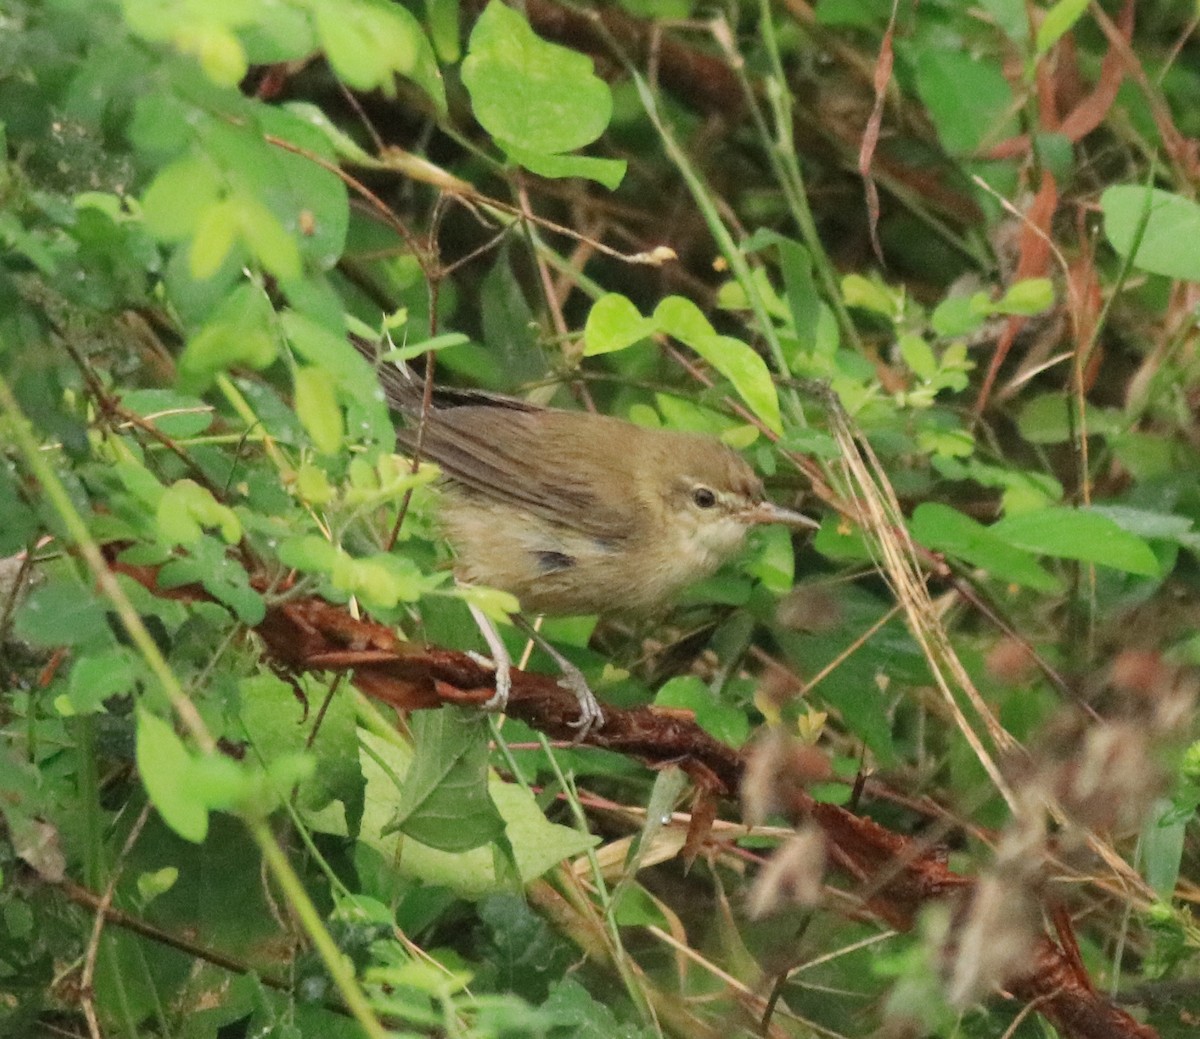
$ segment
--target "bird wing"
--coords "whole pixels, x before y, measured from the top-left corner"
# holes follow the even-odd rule
[[[609,488],[610,481],[596,478],[594,458],[604,450],[602,438],[590,436],[598,419],[592,416],[570,414],[564,430],[559,420],[563,413],[513,400],[511,408],[507,398],[492,398],[488,402],[431,410],[426,416],[420,440],[421,455],[438,463],[449,478],[480,496],[524,510],[604,542],[618,542],[633,536],[637,515],[631,486]],[[418,443],[416,424],[399,432],[399,441],[412,450]],[[589,478],[580,474],[587,465]]]
[[[408,367],[381,363],[376,369],[389,405],[405,417],[407,425],[397,430],[397,441],[403,447],[437,463],[450,479],[480,496],[527,511],[606,543],[616,543],[634,536],[638,515],[634,489],[627,477],[595,466],[595,457],[606,449],[609,419],[546,408],[516,398],[481,391],[434,387],[428,410],[424,409],[424,385]],[[354,345],[366,359],[375,361],[374,346],[355,338]]]

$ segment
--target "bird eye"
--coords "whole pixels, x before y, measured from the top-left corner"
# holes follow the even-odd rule
[[[701,486],[694,488],[691,496],[695,505],[702,509],[708,509],[714,507],[717,502],[717,497],[715,493],[707,487]]]

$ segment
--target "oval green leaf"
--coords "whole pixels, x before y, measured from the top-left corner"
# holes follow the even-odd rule
[[[1142,231],[1133,264],[1143,270],[1173,278],[1200,282],[1200,252],[1195,248],[1200,235],[1200,205],[1181,195],[1138,185],[1118,185],[1107,189],[1101,197],[1101,207],[1105,217],[1105,232],[1112,247],[1123,257],[1131,256],[1140,227]]]
[[[593,356],[622,350],[650,336],[656,329],[655,322],[641,315],[634,304],[626,297],[617,293],[610,293],[598,299],[589,312],[584,331],[585,356]]]
[[[613,100],[608,85],[594,74],[592,59],[574,50],[541,40],[518,12],[495,0],[483,11],[470,36],[468,55],[462,65],[462,80],[469,93],[475,116],[491,136],[529,151],[548,155],[576,150],[597,139],[610,122]]]
[[[775,433],[782,432],[782,426],[777,392],[768,365],[750,346],[732,337],[718,335],[696,305],[684,297],[672,296],[663,300],[654,311],[654,319],[659,329],[686,344],[730,382],[737,393],[756,415]]]
[[[1125,531],[1112,520],[1097,513],[1063,507],[1050,507],[1007,517],[988,528],[997,537],[1015,547],[1039,554],[1107,566],[1118,570],[1154,578],[1161,576],[1161,569],[1154,553],[1144,540]]]
[[[958,511],[940,503],[922,503],[914,512],[910,522],[911,533],[924,546],[985,570],[997,580],[1053,594],[1062,591],[1061,582],[1037,562],[1032,553],[1016,547],[993,534],[990,529]]]
[[[140,709],[137,714],[136,759],[138,770],[151,801],[169,828],[182,838],[193,843],[201,843],[207,834],[208,809],[192,790],[190,781],[192,758],[182,741],[165,721],[146,711]]]

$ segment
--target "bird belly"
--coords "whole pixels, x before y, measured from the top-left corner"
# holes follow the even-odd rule
[[[558,615],[652,613],[668,604],[681,587],[712,572],[709,558],[687,558],[693,553],[664,552],[662,543],[647,548],[636,539],[595,537],[506,506],[466,496],[456,496],[452,506],[443,510],[443,528],[458,557],[456,572],[464,582],[499,588],[517,596],[525,612]]]

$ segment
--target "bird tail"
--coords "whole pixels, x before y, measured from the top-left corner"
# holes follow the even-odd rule
[[[350,336],[352,344],[365,359],[374,367],[389,407],[407,416],[420,415],[424,393],[422,381],[407,363],[383,361],[380,357],[377,345],[355,335]]]
[[[410,419],[419,418],[424,411],[425,387],[423,377],[404,362],[385,362],[380,359],[378,346],[364,339],[351,335],[351,340],[356,349],[375,367],[389,407]],[[479,390],[434,386],[429,406],[430,412],[440,412],[467,406],[485,406],[523,412],[535,412],[543,410],[540,406],[506,395]]]

